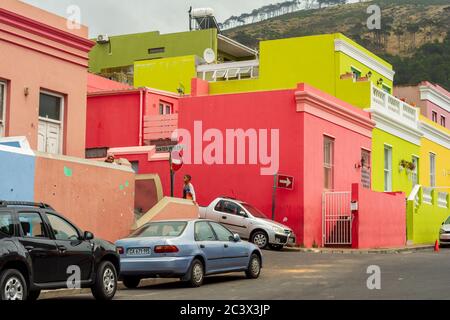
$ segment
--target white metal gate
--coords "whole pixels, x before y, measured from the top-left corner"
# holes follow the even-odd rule
[[[324,246],[346,246],[352,244],[352,222],[351,199],[351,192],[323,192],[323,224],[322,228],[323,242]]]

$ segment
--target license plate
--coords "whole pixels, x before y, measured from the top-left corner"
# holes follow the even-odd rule
[[[127,255],[133,256],[150,255],[151,251],[150,252],[150,248],[129,248],[127,251]]]

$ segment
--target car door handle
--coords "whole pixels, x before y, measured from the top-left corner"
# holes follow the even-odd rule
[[[63,245],[58,245],[58,250],[63,253],[67,251],[67,248]]]
[[[228,248],[229,247],[228,244],[224,244],[224,248]]]
[[[200,248],[204,249],[205,247],[205,245],[200,245]]]
[[[34,247],[32,246],[25,246],[25,249],[28,251],[33,251],[34,249]]]
[[[227,219],[227,217],[226,216],[222,216],[222,219]]]

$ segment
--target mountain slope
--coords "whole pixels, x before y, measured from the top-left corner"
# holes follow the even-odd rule
[[[257,23],[231,29],[224,32],[228,36],[252,47],[258,47],[258,42],[264,40],[303,36],[317,34],[341,32],[377,54],[385,58],[393,64],[397,72],[396,80],[397,84],[415,83],[421,80],[428,80],[440,83],[450,90],[450,61],[449,57],[450,19],[450,0],[379,0],[375,2],[366,2],[291,13]],[[382,30],[368,30],[366,23],[369,16],[366,11],[368,6],[376,3],[382,8]]]

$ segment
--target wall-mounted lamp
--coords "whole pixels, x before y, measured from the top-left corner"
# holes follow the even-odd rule
[[[372,73],[370,70],[366,75],[367,78],[370,79],[372,75]]]
[[[377,81],[377,85],[379,86],[383,84],[384,80],[381,78]]]
[[[24,95],[27,97],[29,94],[29,87],[25,87],[24,90]]]

